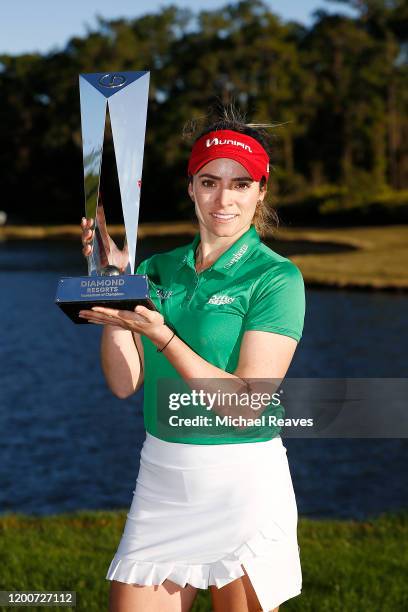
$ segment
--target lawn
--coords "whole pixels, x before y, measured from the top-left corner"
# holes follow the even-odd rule
[[[395,514],[385,514],[377,518],[361,522],[333,520],[313,520],[301,518],[299,522],[299,536],[303,573],[303,594],[282,605],[281,610],[309,612],[389,612],[408,609],[408,511]],[[102,612],[108,609],[108,596],[109,582],[105,578],[108,567],[118,545],[126,517],[126,510],[120,511],[87,511],[43,517],[31,517],[18,514],[0,515],[0,590],[71,590],[77,593],[77,611]],[[209,592],[200,590],[192,612],[209,612],[211,608]],[[40,606],[28,609],[41,611]]]
[[[314,285],[368,289],[408,289],[408,225],[397,225],[396,226],[317,229],[294,229],[284,228],[276,234],[276,238],[290,240],[308,240],[314,242],[325,241],[353,246],[354,250],[339,253],[311,254],[294,255],[291,258],[300,268],[307,284]]]

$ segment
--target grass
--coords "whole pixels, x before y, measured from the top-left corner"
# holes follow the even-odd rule
[[[363,611],[384,612],[408,609],[408,546],[408,511],[395,514],[385,514],[377,518],[361,522],[332,520],[313,520],[301,518],[299,522],[299,537],[303,574],[303,593],[282,605],[281,610],[309,612],[358,612]],[[20,514],[0,514],[0,590],[71,590],[77,592],[77,607],[64,609],[91,612],[102,612],[108,609],[109,582],[104,578],[120,539],[126,518],[126,511],[80,511],[75,513],[41,517],[31,517]],[[200,590],[192,612],[206,612],[211,610],[209,591]],[[29,607],[40,612],[41,607]]]
[[[398,225],[381,227],[362,227],[323,229],[284,229],[276,235],[280,239],[297,240],[302,239],[314,242],[325,241],[353,246],[354,250],[339,253],[311,254],[294,255],[290,257],[300,268],[307,284],[314,285],[363,289],[391,289],[408,290],[408,284],[408,225]]]
[[[345,252],[317,254],[295,254],[290,257],[302,271],[306,284],[310,286],[341,287],[359,289],[408,290],[408,225],[394,225],[381,227],[319,228],[281,228],[273,235],[277,240],[292,241],[327,242],[354,247],[349,251]],[[79,241],[80,231],[79,226],[65,226],[36,227],[24,226],[0,226],[0,239],[52,239],[71,238]],[[149,223],[141,224],[138,229],[138,237],[142,239],[153,236],[184,235],[194,235],[197,230],[195,225],[189,222]],[[119,226],[110,226],[111,236],[123,235],[123,228]],[[273,249],[273,240],[268,242]]]

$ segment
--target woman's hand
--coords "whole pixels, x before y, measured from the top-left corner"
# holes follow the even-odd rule
[[[123,273],[128,265],[129,259],[128,246],[126,240],[123,249],[119,249],[116,244],[110,236],[107,229],[103,207],[100,203],[97,208],[97,229],[96,238],[99,244],[100,262],[102,269],[109,265],[114,265]],[[93,218],[82,218],[81,224],[82,234],[81,238],[83,246],[82,252],[85,257],[89,257],[93,251],[92,244],[94,237],[94,222]]]
[[[173,332],[165,324],[163,315],[157,311],[153,311],[141,305],[137,305],[133,311],[123,310],[96,306],[89,310],[81,310],[78,317],[85,318],[92,323],[104,325],[108,324],[118,326],[124,329],[144,335],[150,339],[156,346],[163,346],[171,337]]]
[[[82,234],[81,238],[83,246],[82,252],[85,257],[90,256],[92,252],[92,248],[91,244],[93,239],[93,218],[88,218],[82,217],[81,224]]]

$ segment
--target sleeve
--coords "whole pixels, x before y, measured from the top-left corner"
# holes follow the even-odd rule
[[[136,269],[135,274],[139,274],[142,275],[146,274],[148,278],[148,282],[149,294],[151,300],[158,311],[162,313],[161,303],[161,299],[158,284],[160,285],[160,277],[157,263],[159,254],[155,254],[150,257],[140,262]]]
[[[281,266],[272,268],[257,281],[250,299],[248,310],[244,319],[244,331],[251,330],[268,331],[289,336],[298,341],[302,338],[305,313],[305,291],[303,278],[299,269],[292,261]]]
[[[158,268],[157,263],[159,254],[154,254],[140,262],[136,268],[135,274],[147,274],[150,278],[156,277],[158,273]]]
[[[139,263],[139,264],[136,269],[135,274],[141,274],[139,275],[147,274],[147,271],[149,262],[149,258],[148,258]]]

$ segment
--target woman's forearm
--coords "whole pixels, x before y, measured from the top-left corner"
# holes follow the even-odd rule
[[[136,347],[131,331],[110,325],[104,325],[101,341],[101,363],[103,372],[108,386],[114,395],[122,399],[127,398],[140,387],[143,373],[142,368],[142,359]]]
[[[163,352],[165,356],[191,389],[211,394],[221,390],[225,393],[247,394],[253,391],[244,379],[237,376],[213,365],[196,353],[181,339],[176,334],[167,345]],[[249,407],[231,404],[227,405],[220,405],[215,403],[212,409],[219,415],[233,415],[254,416],[253,410]],[[165,325],[160,338],[151,341],[159,348],[164,347],[174,333]]]
[[[184,380],[199,378],[207,379],[216,378],[222,378],[239,381],[239,377],[229,373],[213,365],[204,359],[190,348],[182,339],[181,340],[176,334],[163,351],[163,353],[171,364],[178,372]],[[152,340],[159,349],[163,347],[169,340],[173,334],[169,327],[163,325],[163,330],[160,338]]]
[[[258,383],[245,376],[246,368],[236,369],[234,373],[229,373],[205,360],[172,331],[165,323],[162,314],[139,305],[135,308],[135,313],[129,313],[126,318],[114,309],[95,307],[89,311],[82,311],[82,315],[89,321],[107,326],[102,339],[102,367],[109,386],[115,395],[122,398],[127,397],[136,391],[142,383],[144,376],[143,369],[144,355],[140,336],[143,335],[151,341],[169,362],[191,389],[211,393],[217,392],[221,384],[224,391],[237,397],[243,394],[244,399],[250,395],[264,390],[264,383],[258,390]],[[253,414],[252,408],[248,408],[239,401],[233,401],[232,408],[214,404],[213,409],[220,414],[229,414],[238,412]],[[123,329],[118,329],[110,324],[113,316]],[[127,329],[121,326],[123,321],[129,326]],[[135,344],[131,333],[135,334]],[[111,327],[114,331],[108,331]]]

